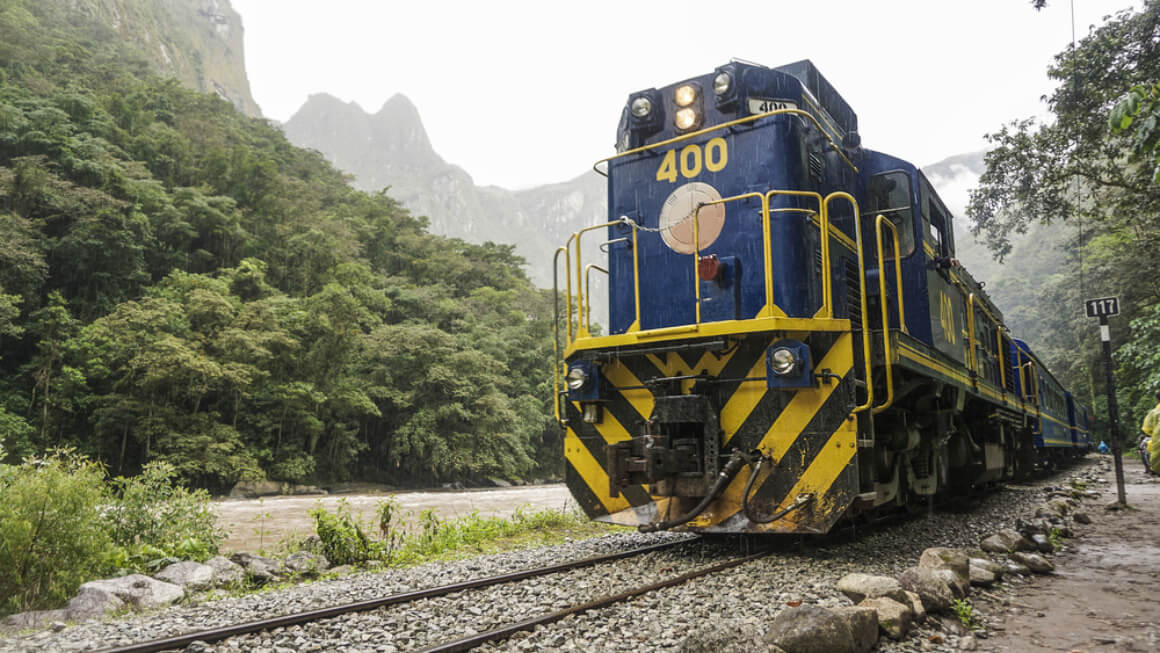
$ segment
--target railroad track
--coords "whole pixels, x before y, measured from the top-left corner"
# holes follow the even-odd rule
[[[469,590],[474,590],[597,565],[665,550],[699,541],[701,538],[689,538],[552,565],[430,588],[410,591],[363,601],[189,633],[182,635],[111,648],[102,649],[97,653],[145,653],[181,649],[194,642],[214,643],[236,637],[284,627],[300,625],[340,616],[394,606]],[[528,626],[511,630],[503,629],[507,634],[493,636],[493,641],[505,638],[512,633],[543,623],[549,623],[565,616],[627,599],[645,592],[685,582],[690,579],[739,564],[755,557],[747,557],[731,561],[636,590],[603,599],[604,603],[593,601],[547,617],[556,616],[548,621],[527,620]],[[468,650],[465,648],[448,648],[436,647],[429,650]]]

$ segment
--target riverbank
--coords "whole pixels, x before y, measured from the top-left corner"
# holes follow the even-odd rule
[[[221,548],[223,552],[254,551],[273,548],[283,541],[295,538],[304,538],[314,533],[314,523],[309,511],[320,506],[333,512],[340,502],[345,502],[351,512],[368,523],[377,523],[377,505],[391,497],[397,502],[399,509],[395,522],[405,530],[413,531],[423,510],[433,510],[441,520],[467,516],[477,511],[481,516],[510,517],[522,507],[526,510],[570,510],[576,507],[563,483],[505,488],[489,488],[466,490],[419,490],[366,494],[294,496],[275,496],[258,499],[216,499],[213,504],[219,515],[218,523],[229,535]]]

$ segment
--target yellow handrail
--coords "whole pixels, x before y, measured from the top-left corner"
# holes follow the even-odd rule
[[[585,295],[590,296],[590,272],[594,269],[605,274],[607,277],[608,273],[608,270],[595,264],[588,264],[585,268]],[[586,329],[591,333],[590,319],[591,303],[590,301],[586,307],[585,322]]]
[[[597,161],[592,166],[593,170],[604,177],[608,175],[597,167],[601,164],[630,155],[655,149],[717,131],[756,121],[768,117],[781,114],[793,114],[805,116],[817,127],[819,131],[827,140],[830,146],[854,172],[858,172],[858,168],[849,160],[841,149],[832,139],[815,116],[807,111],[800,109],[779,109],[773,111],[754,115],[722,123],[655,143],[637,147]]]
[[[899,241],[897,229],[885,216],[879,214],[875,222],[881,317],[886,384],[886,400],[881,404],[871,409],[871,414],[878,414],[889,408],[893,403],[894,395],[889,316],[884,266],[885,259],[882,236],[883,224],[891,230],[896,276],[897,292],[897,301],[899,313],[900,329],[906,333],[903,305],[901,267],[899,252]],[[866,321],[865,314],[862,322]]]
[[[698,267],[700,255],[699,244],[699,213],[702,208],[715,205],[723,205],[727,203],[744,199],[759,199],[761,203],[763,231],[765,232],[766,248],[764,255],[764,265],[765,269],[767,306],[772,303],[772,283],[770,251],[768,247],[768,235],[769,217],[768,204],[764,195],[758,192],[751,192],[724,198],[701,204],[694,209],[694,234],[693,238],[694,250],[692,254],[693,260],[693,276],[695,287],[695,325],[701,325],[701,299],[700,284],[698,278],[699,272]]]
[[[553,364],[554,370],[553,379],[554,395],[553,393],[554,412],[557,423],[563,426],[565,423],[561,416],[560,403],[560,379],[563,373],[564,365],[560,352],[558,311],[554,316],[553,327],[553,343],[554,355]],[[558,278],[559,256],[562,252],[565,256],[565,266],[567,289],[568,295],[565,302],[568,312],[566,322],[566,329],[567,343],[571,344],[571,276],[569,264],[569,255],[567,247],[563,246],[557,248],[553,258],[554,289],[554,308],[558,309]]]
[[[636,235],[637,225],[632,221],[616,220],[599,225],[590,226],[573,233],[569,238],[565,246],[575,243],[576,258],[575,267],[576,278],[578,286],[582,277],[581,260],[581,238],[584,233],[609,227],[615,225],[630,224],[633,230],[634,254],[634,276],[636,280],[636,318],[639,323],[639,274],[638,259],[636,255]],[[586,327],[581,323],[585,312],[585,293],[578,290],[577,295],[577,338],[590,336]],[[569,273],[569,289],[571,286],[571,278]]]
[[[903,288],[901,270],[901,258],[899,253],[900,243],[897,227],[886,217],[880,214],[876,218],[876,235],[878,239],[879,269],[881,278],[883,261],[882,263],[883,252],[880,227],[885,226],[891,230],[896,278],[897,305],[900,328],[903,333],[909,333],[905,320]]]
[[[832,297],[832,277],[830,265],[829,239],[830,229],[825,201],[819,193],[811,191],[779,190],[766,191],[764,201],[766,208],[770,205],[774,196],[808,197],[814,199],[818,202],[819,232],[826,235],[819,238],[822,257],[822,264],[824,277],[822,299],[823,305],[822,318],[833,318]],[[770,225],[767,219],[763,227],[764,235],[763,244],[765,248],[767,293],[766,306],[772,309],[773,305],[772,268]]]
[[[872,367],[870,344],[870,334],[867,297],[865,280],[866,276],[863,252],[860,212],[856,199],[849,193],[838,191],[827,195],[823,203],[823,214],[828,216],[828,207],[830,202],[835,199],[845,199],[851,204],[853,211],[858,260],[861,316],[866,393],[867,392],[866,402],[854,408],[853,413],[869,410],[873,404],[873,390]]]

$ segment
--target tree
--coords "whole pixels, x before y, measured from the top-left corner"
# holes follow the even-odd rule
[[[1010,253],[1010,237],[1036,223],[1059,229],[1065,226],[1075,234],[1067,250],[1058,254],[1067,258],[1066,271],[1054,279],[1044,280],[1044,288],[1030,311],[1048,320],[1070,315],[1054,328],[1055,335],[1046,345],[1050,367],[1061,371],[1065,385],[1074,388],[1088,387],[1097,347],[1093,330],[1077,310],[1060,311],[1060,306],[1079,307],[1084,295],[1117,294],[1126,313],[1122,319],[1137,327],[1151,322],[1136,322],[1160,301],[1160,258],[1154,255],[1160,240],[1160,186],[1153,183],[1154,166],[1134,155],[1136,144],[1128,133],[1109,133],[1106,119],[1125,90],[1160,78],[1160,1],[1148,0],[1140,11],[1120,11],[1080,41],[1075,48],[1058,54],[1047,74],[1061,84],[1046,102],[1054,119],[1041,125],[1031,120],[1014,121],[988,137],[995,148],[986,155],[987,168],[967,208],[976,234],[981,234],[999,259]],[[1126,389],[1130,401],[1120,403],[1130,408],[1154,383],[1123,367],[1120,386]],[[1136,331],[1131,338],[1158,341],[1155,334]]]

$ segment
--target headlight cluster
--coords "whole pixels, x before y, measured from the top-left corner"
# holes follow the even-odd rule
[[[727,72],[720,72],[715,77],[713,83],[714,91],[717,96],[722,96],[729,92],[732,86],[732,80],[731,75]]]
[[[648,116],[652,110],[652,102],[646,97],[638,97],[631,102],[631,110],[634,116],[641,118]]]
[[[779,375],[787,375],[793,372],[798,364],[798,360],[794,352],[790,348],[784,347],[779,347],[772,352],[770,356],[770,364],[773,371]]]
[[[678,131],[689,131],[698,127],[701,122],[700,100],[698,87],[692,84],[685,84],[678,87],[674,93],[673,99],[678,108],[674,117],[674,124]]]
[[[791,339],[785,339],[774,343],[767,351],[766,369],[767,373],[767,384],[769,388],[787,389],[809,387],[813,387],[815,383],[813,367],[809,347],[803,342]]]
[[[580,391],[588,383],[589,377],[584,368],[578,366],[572,368],[567,375],[567,384],[570,390],[575,391]]]

